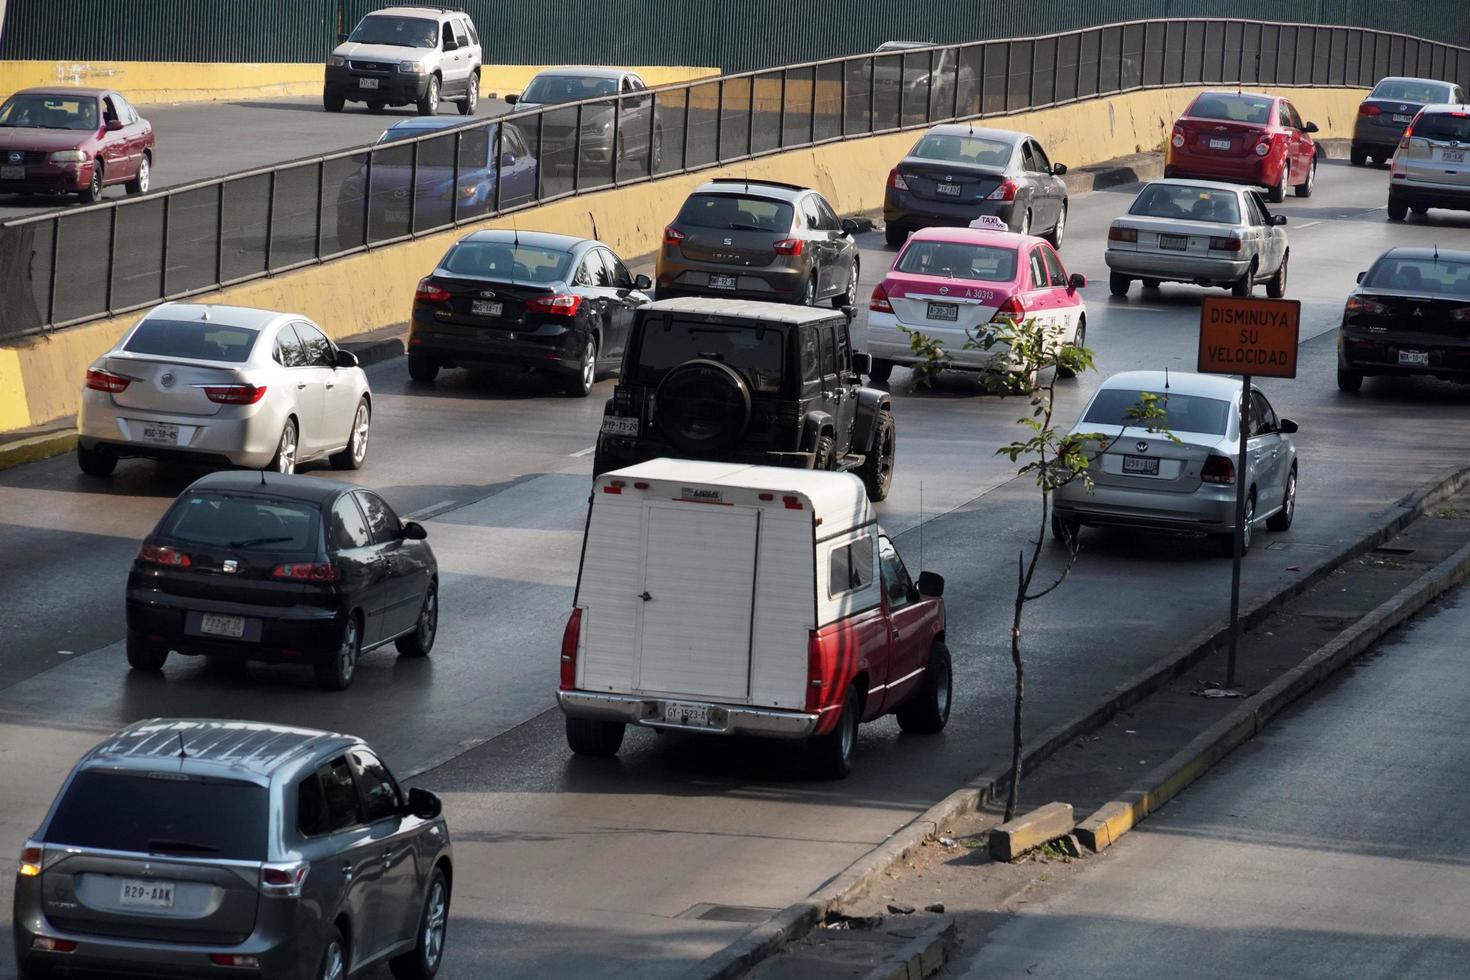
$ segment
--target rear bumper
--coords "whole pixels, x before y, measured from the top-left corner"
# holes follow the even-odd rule
[[[179,415],[165,412],[126,408],[114,404],[110,395],[88,389],[83,392],[77,424],[80,444],[89,450],[102,449],[124,458],[133,457],[258,468],[265,466],[274,456],[286,420],[269,398],[254,406],[226,406],[214,415]],[[179,427],[178,445],[161,445],[142,441],[143,424],[157,422]]]
[[[1007,348],[998,346],[989,350],[964,348],[965,339],[961,331],[951,330],[937,331],[930,325],[901,323],[894,314],[870,312],[868,323],[867,351],[875,358],[899,364],[921,364],[926,360],[914,353],[907,334],[902,333],[900,326],[923,333],[945,345],[947,369],[979,371],[1006,371],[1010,365]]]
[[[1470,186],[1460,187],[1424,183],[1391,178],[1389,192],[1390,203],[1456,210],[1470,210]]]
[[[766,737],[799,739],[809,736],[816,728],[821,716],[817,713],[764,709],[687,699],[646,698],[627,695],[603,694],[577,690],[558,690],[558,704],[566,716],[717,735],[745,734]],[[706,725],[676,723],[664,720],[665,703],[698,705],[707,708],[710,722]]]
[[[1442,337],[1422,342],[1412,336],[1386,338],[1381,335],[1358,336],[1344,330],[1339,336],[1338,363],[1340,368],[1369,376],[1428,375],[1459,382],[1470,381],[1470,343],[1449,343]],[[1428,363],[1421,366],[1400,363],[1400,351],[1420,352],[1426,354]]]
[[[527,325],[521,329],[513,330],[494,327],[474,327],[440,323],[429,311],[416,309],[413,314],[408,353],[429,359],[443,366],[521,367],[576,374],[580,371],[580,345],[583,334],[572,328],[545,323]]]
[[[1015,201],[983,201],[958,204],[920,198],[911,191],[899,191],[890,187],[886,190],[883,211],[885,224],[909,230],[915,230],[927,227],[965,227],[982,214],[999,216],[1014,231],[1019,227],[1014,221]]]
[[[1059,488],[1054,495],[1054,511],[1059,519],[1078,522],[1088,526],[1119,526],[1201,533],[1221,534],[1233,531],[1235,510],[1235,489],[1233,485],[1204,484],[1192,493],[1168,493],[1098,485],[1092,492],[1072,484]]]
[[[1249,259],[1237,260],[1165,254],[1152,252],[1137,252],[1109,248],[1105,254],[1106,263],[1110,270],[1119,274],[1143,278],[1188,282],[1231,282],[1243,275],[1249,267]]]
[[[346,618],[335,610],[310,606],[264,606],[201,598],[179,596],[133,584],[127,589],[126,620],[128,628],[165,647],[182,653],[232,657],[242,660],[282,662],[308,662],[316,656],[328,654],[340,646]],[[239,616],[245,620],[244,635],[238,639],[203,635],[198,626],[203,613]]]
[[[1263,158],[1252,152],[1246,157],[1224,157],[1190,153],[1170,146],[1166,158],[1164,178],[1183,178],[1206,179],[1264,187],[1274,186],[1280,179],[1284,158],[1278,149]]]

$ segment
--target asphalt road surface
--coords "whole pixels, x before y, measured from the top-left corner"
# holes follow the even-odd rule
[[[367,467],[352,478],[382,490],[403,515],[423,515],[441,564],[441,635],[429,661],[398,661],[389,650],[366,655],[350,692],[319,693],[308,670],[254,666],[241,678],[175,659],[160,677],[129,675],[123,656],[122,584],[139,539],[195,473],[125,461],[111,480],[88,480],[64,457],[0,473],[0,758],[6,762],[0,838],[14,849],[36,825],[74,758],[112,728],[138,718],[166,715],[245,717],[353,731],[380,747],[395,770],[444,795],[460,867],[444,977],[673,977],[749,928],[749,921],[806,895],[933,802],[982,770],[1001,768],[1008,751],[1010,669],[1006,631],[1016,551],[1039,527],[1039,500],[994,451],[1014,435],[1024,403],[985,395],[966,377],[942,378],[937,391],[914,391],[903,369],[892,378],[899,444],[894,494],[877,510],[911,566],[945,574],[957,695],[949,730],[934,738],[902,736],[890,718],[863,729],[852,777],[842,783],[811,782],[790,745],[630,733],[618,761],[571,759],[554,702],[559,644],[575,574],[595,434],[610,381],[584,401],[547,395],[534,379],[446,372],[434,388],[411,385],[401,360],[370,368],[377,411]],[[1300,422],[1300,510],[1289,534],[1262,534],[1244,569],[1246,601],[1290,581],[1402,497],[1470,456],[1470,390],[1434,381],[1369,381],[1357,397],[1334,389],[1334,329],[1355,274],[1388,245],[1465,242],[1470,218],[1432,211],[1429,219],[1390,225],[1383,214],[1385,171],[1324,166],[1315,198],[1286,202],[1293,253],[1288,294],[1304,303],[1299,379],[1263,385],[1281,415]],[[1091,706],[1123,678],[1177,651],[1180,640],[1226,617],[1230,566],[1199,540],[1122,532],[1086,532],[1082,560],[1065,586],[1031,609],[1026,629],[1030,732]],[[1060,417],[1069,423],[1102,376],[1130,368],[1194,368],[1200,288],[1176,286],[1119,300],[1108,297],[1102,252],[1107,222],[1128,206],[1131,187],[1074,198],[1063,261],[1090,279],[1088,337],[1101,373],[1060,384]],[[864,295],[893,257],[877,233],[862,237]],[[0,908],[9,900],[9,880],[0,876]]]
[[[1463,654],[1470,625],[1470,594],[1465,589],[1377,647],[1345,676],[1268,728],[1059,890],[998,926],[964,963],[952,965],[944,975],[972,980],[1079,977],[1154,980],[1260,977],[1327,978],[1463,978],[1470,958],[1470,925],[1463,910],[1470,870],[1457,845],[1470,795],[1465,779],[1470,763],[1464,732],[1465,706],[1470,700],[1470,663]]]

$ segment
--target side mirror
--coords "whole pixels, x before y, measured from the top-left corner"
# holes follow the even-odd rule
[[[1278,431],[1283,434],[1293,434],[1299,432],[1299,426],[1295,421],[1283,418],[1278,420]]]
[[[442,50],[446,52],[457,50],[459,46],[453,39],[445,38],[442,42]]]
[[[849,218],[841,220],[841,230],[844,235],[851,236],[855,234],[860,230],[860,226],[857,221]]]
[[[429,820],[438,818],[442,813],[442,802],[436,794],[420,788],[415,787],[408,790],[407,810],[410,814],[420,819]]]
[[[506,151],[508,152],[503,152],[500,158],[500,167],[508,167],[513,166],[517,159],[513,153]]]
[[[1278,214],[1272,216],[1271,222],[1273,226],[1285,226],[1288,222],[1287,216]]]
[[[917,585],[920,595],[933,598],[939,598],[943,596],[945,584],[944,576],[931,571],[922,571],[918,577]]]
[[[356,354],[350,351],[339,349],[336,352],[335,366],[339,368],[354,368],[360,366],[360,361]]]
[[[406,540],[423,540],[427,538],[427,530],[420,524],[413,521],[407,521],[402,525],[401,532],[402,538]]]
[[[1302,131],[1309,134],[1317,133],[1319,130],[1318,126],[1313,122],[1308,121],[1305,125]]]
[[[350,36],[346,33],[339,33],[336,35],[337,43],[339,44],[346,43]]]
[[[1080,290],[1086,287],[1087,283],[1086,277],[1081,274],[1074,273],[1069,277],[1068,284],[1069,290],[1075,291]]]
[[[851,360],[852,370],[857,374],[863,376],[867,376],[871,374],[872,368],[872,357],[870,353],[864,352],[854,352],[851,356]]]
[[[1356,282],[1361,284],[1366,276],[1366,270],[1364,271],[1360,271],[1356,276]]]
[[[633,284],[633,288],[637,290],[647,290],[652,288],[652,281],[647,275],[639,274],[634,279]]]
[[[503,97],[503,101],[508,105],[514,106],[520,99],[519,95],[512,93],[508,93]]]
[[[117,119],[108,119],[105,124],[105,130],[109,132],[116,132],[123,129],[123,125],[121,121]]]
[[[1065,175],[1068,171],[1068,167],[1064,164],[1057,163],[1052,166],[1052,175],[1059,176]]]

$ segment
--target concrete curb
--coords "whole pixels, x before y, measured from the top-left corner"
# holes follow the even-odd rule
[[[956,924],[952,916],[931,924],[897,953],[865,975],[863,980],[923,980],[935,973],[944,965],[956,941]]]
[[[403,356],[407,350],[403,338],[394,337],[359,342],[345,341],[339,344],[340,348],[350,351],[357,356],[362,367],[367,367]]]
[[[1068,172],[1062,178],[1069,194],[1078,194],[1103,190],[1136,182],[1143,182],[1162,178],[1164,174],[1162,151],[1137,154],[1093,166],[1079,168]],[[1351,141],[1346,139],[1327,139],[1316,141],[1325,159],[1348,160]]]
[[[785,944],[799,938],[848,901],[858,896],[870,883],[959,818],[982,807],[1009,786],[1010,768],[981,775],[927,809],[805,899],[789,906],[724,949],[709,956],[690,973],[691,980],[728,980],[738,977]],[[1023,754],[1023,770],[1031,770],[1085,733],[1091,732],[1173,680],[1228,641],[1229,623],[1202,630],[1183,644],[1184,654],[1161,661],[1117,685],[1092,711],[1070,721],[1059,722],[1031,740],[1033,747]],[[1449,471],[1427,487],[1404,496],[1393,505],[1399,511],[1336,551],[1297,580],[1241,611],[1242,629],[1249,629],[1343,564],[1385,542],[1426,511],[1470,482],[1470,466]]]
[[[0,443],[0,471],[25,463],[37,461],[64,454],[73,450],[77,442],[77,432],[73,429],[63,429],[2,443]]]

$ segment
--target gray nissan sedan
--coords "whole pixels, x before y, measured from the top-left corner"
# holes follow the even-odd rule
[[[438,798],[418,788],[405,795],[370,747],[351,736],[248,722],[156,719],[131,725],[92,749],[71,772],[40,828],[21,850],[14,902],[15,957],[23,977],[31,979],[80,973],[145,977],[257,977],[287,980],[340,980],[385,960],[399,980],[429,980],[437,973],[444,947],[452,877],[450,841]]]

